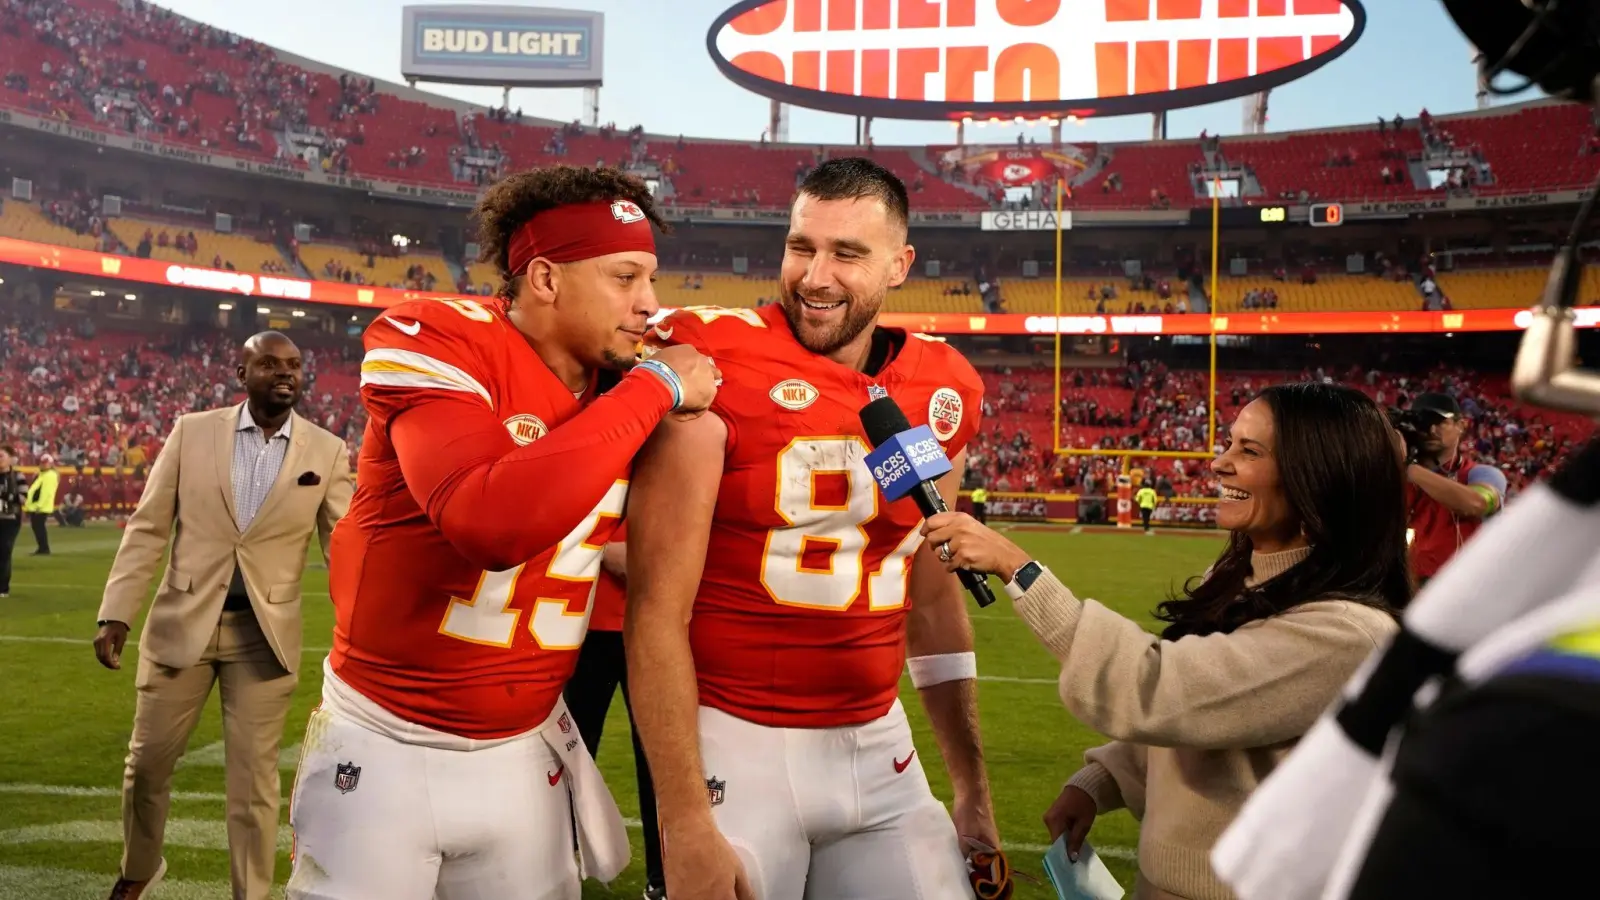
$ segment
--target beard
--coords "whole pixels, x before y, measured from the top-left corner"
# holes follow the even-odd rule
[[[844,314],[838,321],[821,325],[805,320],[806,311],[799,292],[791,289],[785,291],[780,303],[791,330],[801,345],[811,352],[820,355],[829,355],[848,345],[874,323],[887,295],[887,285],[883,284],[870,297],[863,299],[846,293],[817,295],[811,299],[827,302],[844,300]]]

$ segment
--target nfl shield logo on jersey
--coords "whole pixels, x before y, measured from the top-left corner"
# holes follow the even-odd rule
[[[877,384],[873,384],[868,387],[869,400],[874,401],[882,399],[888,396],[887,389]]]
[[[353,761],[349,763],[341,763],[336,765],[335,786],[343,794],[347,794],[355,790],[358,784],[361,771],[361,767],[354,765]]]
[[[712,807],[719,805],[724,801],[726,784],[724,780],[719,779],[713,776],[707,779],[706,783],[708,791],[709,802]]]
[[[571,730],[571,723],[569,715],[565,712],[558,718],[557,725],[562,734],[569,734]]]

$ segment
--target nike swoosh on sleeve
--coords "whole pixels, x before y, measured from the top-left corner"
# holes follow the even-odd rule
[[[403,323],[399,320],[388,317],[384,317],[386,321],[397,329],[409,336],[416,336],[421,331],[421,325],[420,321],[414,321],[408,324]]]

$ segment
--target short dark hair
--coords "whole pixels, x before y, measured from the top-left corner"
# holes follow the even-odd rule
[[[1306,382],[1271,386],[1259,394],[1273,414],[1280,479],[1289,505],[1299,520],[1311,549],[1308,558],[1276,577],[1250,588],[1252,540],[1241,532],[1233,533],[1207,578],[1188,582],[1182,595],[1158,605],[1155,618],[1169,623],[1161,635],[1166,639],[1231,631],[1251,621],[1267,618],[1309,601],[1337,598],[1376,607],[1398,617],[1412,597],[1406,542],[1405,478],[1383,410],[1361,391],[1340,385]]]
[[[847,200],[861,198],[875,198],[881,201],[893,220],[907,228],[909,223],[909,199],[904,183],[893,172],[872,160],[861,157],[840,157],[827,160],[810,171],[800,184],[797,194],[811,196],[821,200]]]
[[[495,265],[502,281],[497,295],[508,300],[514,296],[517,277],[522,273],[509,272],[508,252],[514,232],[538,213],[561,206],[626,199],[637,205],[651,223],[664,234],[671,231],[655,205],[653,196],[643,181],[616,168],[555,165],[515,173],[494,184],[478,202],[472,214],[477,222],[477,241],[480,247],[479,261]]]

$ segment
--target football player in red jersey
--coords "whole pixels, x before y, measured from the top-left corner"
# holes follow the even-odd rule
[[[726,379],[708,415],[659,428],[636,462],[628,535],[629,604],[624,624],[635,712],[656,785],[668,895],[699,900],[956,900],[973,896],[960,838],[998,847],[978,728],[971,630],[960,585],[921,544],[921,515],[910,501],[884,502],[864,462],[868,449],[858,410],[879,395],[894,397],[914,424],[929,424],[956,465],[939,487],[951,499],[959,488],[966,442],[978,427],[982,383],[968,361],[942,343],[875,324],[888,290],[904,281],[912,262],[905,188],[894,175],[867,159],[835,159],[818,166],[803,182],[794,201],[782,267],[782,301],[764,309],[689,308],[658,322],[649,341],[656,346],[694,345],[712,357]],[[954,788],[954,818],[930,791],[897,691],[907,656]]]
[[[503,273],[500,302],[413,301],[387,309],[365,333],[360,396],[370,415],[351,510],[332,538],[330,588],[336,614],[333,651],[325,663],[322,702],[308,724],[290,812],[297,842],[287,896],[294,900],[577,899],[582,873],[608,881],[627,863],[628,847],[620,818],[560,699],[584,636],[602,550],[624,511],[631,458],[665,415],[708,407],[718,378],[709,361],[691,348],[633,365],[646,322],[659,308],[651,284],[657,266],[652,225],[662,224],[644,184],[613,169],[562,166],[519,173],[490,188],[476,210],[484,256]],[[596,396],[601,373],[631,369],[603,394]],[[582,871],[572,855],[575,837],[582,852]]]

